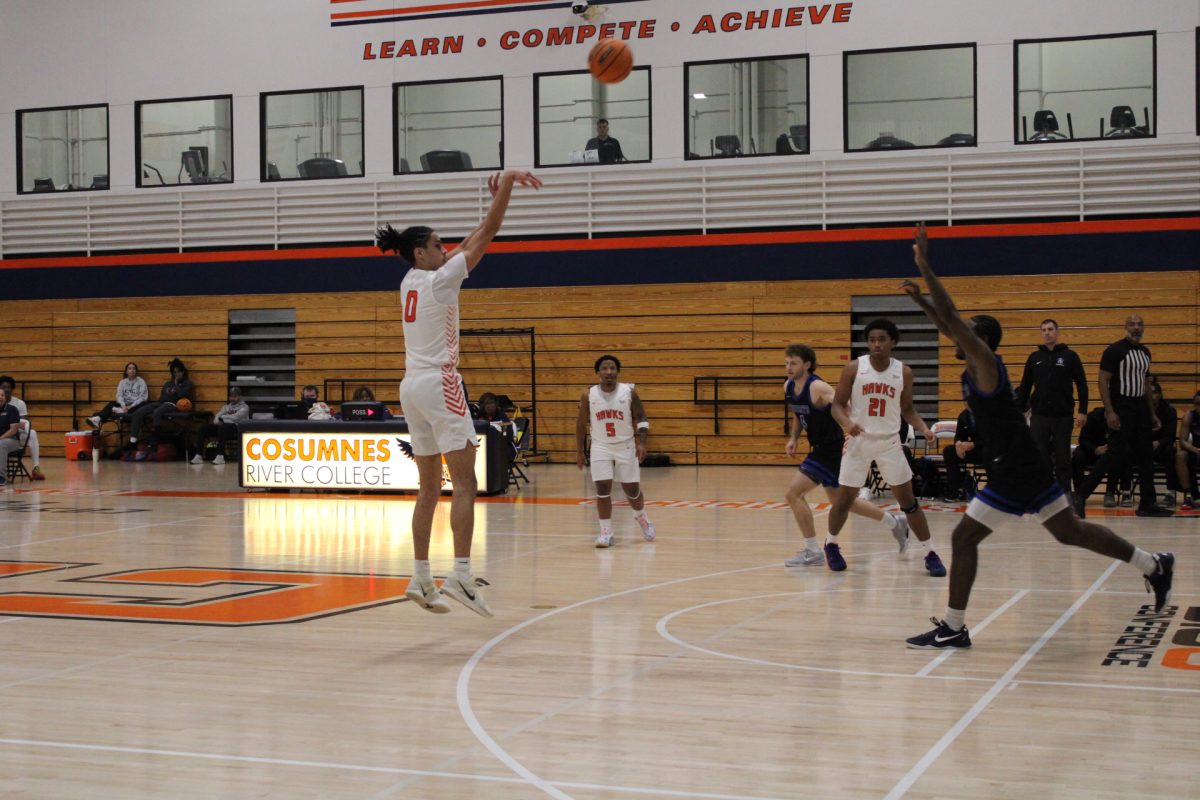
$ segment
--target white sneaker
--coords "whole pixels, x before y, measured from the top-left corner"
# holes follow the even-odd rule
[[[642,530],[643,536],[645,541],[650,542],[654,541],[657,534],[653,525],[646,516],[640,518],[636,518],[638,523]]]
[[[888,516],[892,518],[891,530],[892,534],[899,544],[899,552],[904,553],[908,547],[909,541],[909,527],[906,518],[903,514],[898,515],[889,513]]]
[[[603,531],[595,537],[594,543],[596,548],[607,548],[613,545],[613,535],[611,531]]]
[[[224,465],[226,462],[224,456],[219,453],[213,460],[213,465]]]
[[[801,551],[794,557],[784,562],[786,567],[813,566],[822,565],[825,563],[825,557],[821,551],[810,551],[806,549]]]
[[[87,422],[95,428],[99,428],[101,425],[101,421],[99,416],[92,416],[87,419]]]
[[[482,588],[487,583],[469,575],[465,581],[453,572],[443,583],[441,589],[442,593],[458,601],[476,613],[489,618],[493,616],[483,597]]]
[[[204,459],[200,454],[196,454],[190,462],[193,465],[200,465],[204,463]]]
[[[442,596],[433,580],[423,581],[415,577],[410,582],[405,592],[405,596],[420,607],[433,613],[442,614],[451,612],[451,608]]]

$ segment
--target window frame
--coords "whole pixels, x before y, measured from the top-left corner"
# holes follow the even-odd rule
[[[28,113],[80,110],[91,108],[105,108],[106,163],[109,186],[104,188],[79,187],[53,192],[47,192],[43,194],[54,194],[58,192],[108,191],[112,186],[111,161],[111,109],[109,103],[91,103],[85,104],[19,109],[15,110],[16,140],[16,188],[19,195],[44,193],[23,189],[23,183],[25,166],[23,156],[23,132],[22,115]]]
[[[134,117],[135,189],[178,189],[189,187],[231,184],[236,182],[235,134],[233,94],[177,97],[134,101]],[[142,124],[141,113],[143,106],[160,104],[203,101],[208,100],[227,100],[230,105],[230,155],[229,168],[230,174],[228,180],[205,184],[182,183],[153,185],[143,183],[142,138]]]
[[[1157,117],[1158,113],[1157,46],[1157,30],[1143,30],[1123,33],[1023,39],[1014,39],[1012,52],[1013,74],[1013,111],[1014,145],[1044,145],[1049,144],[1091,142],[1109,142],[1114,143],[1128,141],[1128,139],[1111,139],[1099,136],[1094,137],[1041,141],[1023,141],[1021,137],[1019,83],[1019,47],[1024,44],[1042,44],[1054,42],[1064,42],[1149,36],[1151,40],[1152,101],[1153,115],[1150,125],[1151,132],[1138,139],[1156,139],[1158,132]],[[1200,45],[1200,28],[1197,28],[1197,41]],[[1200,109],[1197,109],[1197,119],[1200,124]],[[1198,87],[1198,100],[1200,100],[1200,87]]]
[[[979,129],[978,120],[979,98],[978,91],[979,69],[978,42],[956,42],[941,44],[850,50],[842,52],[842,111],[843,153],[866,153],[876,155],[884,155],[892,153],[938,149],[954,149],[979,148]],[[955,49],[970,48],[972,55],[972,124],[975,141],[972,145],[945,145],[939,144],[921,145],[895,150],[868,150],[864,148],[850,149],[849,144],[849,132],[848,61],[851,56],[858,55]]]
[[[406,86],[464,83],[476,83],[486,81],[498,81],[500,89],[500,163],[499,170],[504,170],[507,156],[505,114],[505,80],[503,74],[494,74],[461,78],[420,80],[416,81],[399,81],[391,83],[391,104],[392,112],[390,128],[393,160],[392,169],[393,176],[410,176],[448,173],[428,173],[422,170],[405,172],[400,171],[400,157],[398,122],[399,105],[398,88]],[[473,167],[468,170],[457,170],[452,173],[495,172],[497,167]]]
[[[259,183],[271,183],[304,182],[353,178],[364,178],[367,172],[366,129],[366,108],[365,85],[352,85],[348,86],[323,87],[265,92],[259,92]],[[288,95],[351,91],[356,89],[360,94],[360,107],[362,118],[362,175],[353,174],[306,178],[308,177],[283,178],[272,180],[267,180],[267,101],[269,97]]]
[[[553,77],[567,75],[591,75],[588,69],[575,69],[533,73],[533,152],[535,168],[549,168],[608,167],[621,166],[622,164],[572,164],[568,163],[542,164],[540,160],[540,79],[544,77]],[[628,160],[623,164],[653,164],[654,124],[653,87],[653,71],[650,64],[633,66],[629,75],[644,70],[647,74],[647,95],[648,155],[646,159]]]
[[[811,70],[812,62],[810,53],[789,54],[689,61],[683,63],[683,153],[685,161],[718,161],[765,157],[785,157],[808,156],[812,155],[811,102]],[[744,154],[733,158],[714,156],[700,156],[692,157],[689,139],[690,130],[689,125],[688,102],[691,96],[690,68],[694,66],[794,59],[801,58],[806,62],[805,79],[805,103],[806,115],[804,124],[809,129],[809,138],[807,150],[801,152],[788,154],[778,154],[773,152]]]

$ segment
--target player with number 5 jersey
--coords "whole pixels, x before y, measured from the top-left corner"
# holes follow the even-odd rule
[[[487,184],[493,199],[485,218],[458,246],[453,256],[448,256],[439,234],[427,226],[412,226],[398,233],[390,224],[376,231],[376,244],[383,253],[395,252],[410,268],[401,283],[405,353],[405,376],[400,385],[400,397],[419,474],[419,489],[412,520],[414,547],[414,575],[405,595],[420,607],[437,614],[450,611],[443,594],[455,599],[482,616],[493,616],[469,567],[477,485],[475,476],[476,436],[457,366],[459,351],[459,294],[462,284],[480,261],[502,224],[515,184],[538,189],[542,182],[526,171],[508,171],[490,176]],[[433,517],[441,494],[443,457],[453,485],[451,516],[455,555],[453,571],[439,589],[433,579],[428,555]]]
[[[611,491],[614,477],[620,482],[645,541],[653,541],[656,533],[645,512],[645,501],[641,490],[639,465],[646,453],[645,446],[649,428],[644,409],[633,384],[618,382],[621,365],[617,356],[605,354],[597,359],[594,366],[600,382],[583,393],[580,401],[576,435],[576,462],[581,471],[585,466],[586,441],[589,431],[591,438],[590,459],[591,473],[596,489],[600,531],[595,540],[595,547],[606,548],[613,544]]]

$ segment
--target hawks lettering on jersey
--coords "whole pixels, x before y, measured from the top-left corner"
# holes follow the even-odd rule
[[[851,419],[868,434],[893,435],[898,433],[900,426],[900,398],[904,387],[903,366],[899,360],[892,359],[884,370],[878,371],[871,365],[869,354],[860,357],[851,398]]]
[[[604,393],[597,384],[589,389],[589,405],[591,424],[591,438],[593,443],[612,444],[626,442],[633,438],[634,434],[632,415],[632,397],[634,384],[618,383],[616,389],[611,393]]]

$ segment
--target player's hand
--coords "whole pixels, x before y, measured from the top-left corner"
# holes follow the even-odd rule
[[[913,299],[914,301],[919,302],[923,293],[922,287],[914,281],[906,279],[901,283],[901,289]]]
[[[917,433],[921,435],[927,443],[931,443],[935,441],[935,437],[929,426],[923,425],[922,427],[917,429]]]
[[[1108,445],[1100,445],[1095,449],[1095,453],[1098,457],[1102,455],[1108,451]]]
[[[514,182],[522,186],[537,189],[542,187],[542,181],[530,172],[523,170],[508,170],[505,174],[511,177]]]
[[[1113,410],[1105,410],[1105,418],[1107,426],[1109,430],[1118,431],[1121,429],[1120,417]]]
[[[854,437],[862,434],[864,431],[862,427],[856,423],[852,423],[845,431],[846,435],[850,437]]]
[[[641,441],[637,441],[635,445],[635,451],[637,460],[639,464],[643,461],[646,455],[646,444]]]
[[[1075,427],[1081,429],[1083,428],[1086,422],[1086,415],[1082,414],[1077,414],[1075,420]]]
[[[929,268],[928,255],[928,236],[925,224],[922,222],[916,225],[914,232],[914,243],[913,247],[914,257],[914,261],[918,267]]]
[[[785,447],[786,454],[790,458],[794,458],[796,453],[796,442],[790,439]]]
[[[584,455],[581,451],[577,451],[576,458],[576,464],[579,469],[582,470],[585,468],[585,460]]]
[[[974,449],[974,443],[961,441],[955,443],[955,449],[959,458],[963,458],[969,452]]]

